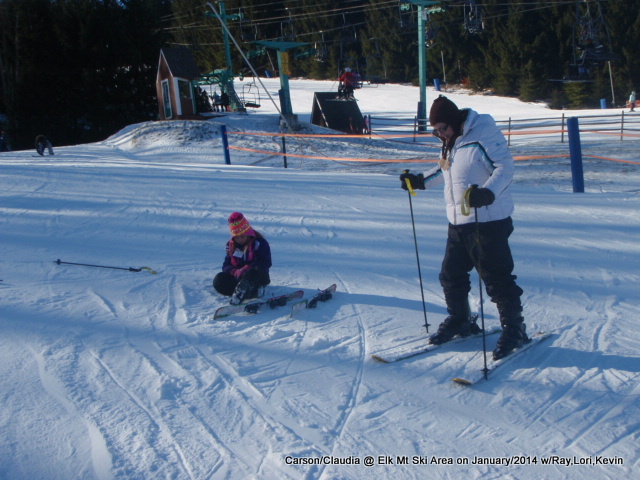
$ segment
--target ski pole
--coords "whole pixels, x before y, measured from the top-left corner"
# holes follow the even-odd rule
[[[405,182],[407,186],[408,195],[410,208],[413,231],[414,240],[416,255],[419,278],[422,301],[425,324],[426,332],[429,333],[429,326],[427,318],[426,303],[425,303],[423,283],[422,279],[418,247],[414,216],[411,197],[417,195],[412,187],[409,179],[405,177]],[[404,172],[406,174],[410,172],[407,168]]]
[[[478,250],[477,269],[479,281],[480,312],[482,333],[483,347],[484,368],[483,370],[485,381],[488,377],[487,356],[486,341],[485,324],[483,302],[483,295],[482,272],[481,266],[482,252],[482,248],[480,238],[479,226],[477,208],[474,208],[475,212],[476,241]]]
[[[480,243],[480,225],[478,222],[478,207],[473,207],[476,219],[476,243],[478,247],[478,258],[476,262],[476,269],[478,273],[478,289],[480,293],[480,322],[482,326],[482,354],[484,358],[484,368],[482,369],[485,381],[489,374],[489,370],[487,367],[487,339],[484,327],[484,301],[482,298],[482,267],[479,265],[482,260],[482,243]],[[473,189],[478,187],[478,185],[469,185],[462,196],[462,204],[461,208],[462,214],[468,216],[471,212],[471,192]]]
[[[111,269],[124,270],[132,272],[140,272],[143,270],[145,270],[152,274],[157,274],[157,272],[148,267],[132,268],[134,267],[125,268],[127,267],[121,267],[98,265],[86,264],[82,263],[66,262],[62,261],[59,259],[54,262],[59,265],[65,264],[68,265],[84,266],[88,267],[101,268]]]
[[[486,342],[485,324],[483,304],[483,292],[481,260],[482,258],[482,247],[480,239],[480,235],[478,218],[477,207],[474,207],[475,219],[476,241],[478,252],[476,264],[476,269],[478,273],[479,281],[480,312],[483,346],[484,369],[483,370],[485,381],[488,376]],[[470,196],[473,189],[479,186],[474,184],[469,186],[469,188],[463,193],[463,201],[461,207],[461,213],[466,216],[470,215],[471,206],[470,205]]]

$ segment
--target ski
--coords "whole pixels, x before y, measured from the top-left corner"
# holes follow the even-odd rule
[[[274,297],[269,299],[251,302],[250,303],[235,305],[228,305],[218,308],[215,313],[213,319],[216,320],[238,313],[244,313],[255,314],[262,308],[266,306],[272,309],[277,307],[286,305],[290,301],[303,296],[304,293],[301,289],[287,294]]]
[[[460,343],[473,338],[482,337],[482,332],[469,335],[464,337],[457,336],[448,342],[438,345],[421,343],[408,346],[405,345],[397,347],[372,355],[372,359],[385,363],[393,363],[420,355],[426,354],[443,347]],[[486,330],[485,335],[492,335],[501,332],[501,328],[497,326]],[[477,315],[475,315],[472,321],[476,321]]]
[[[530,342],[515,350],[508,355],[498,360],[487,360],[487,373],[486,378],[489,379],[489,374],[501,366],[517,357],[517,356],[543,341],[551,336],[551,333],[539,332],[530,337]],[[469,386],[473,385],[485,380],[485,373],[484,369],[475,370],[467,376],[453,378],[452,381],[460,385]]]
[[[297,302],[292,305],[291,311],[290,318],[293,318],[296,313],[304,308],[316,308],[318,301],[324,302],[330,300],[338,287],[334,284],[329,287],[316,293],[313,297]]]

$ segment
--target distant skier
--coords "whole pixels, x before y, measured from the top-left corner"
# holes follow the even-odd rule
[[[221,99],[219,94],[215,91],[212,97],[213,102],[213,106],[214,112],[219,112],[220,110]]]
[[[339,76],[339,91],[338,89],[340,99],[354,99],[354,90],[357,84],[357,76],[353,73],[349,67],[345,67],[343,74]]]
[[[477,326],[471,323],[468,296],[471,287],[469,272],[475,267],[484,282],[487,293],[498,309],[503,330],[492,356],[498,360],[528,342],[520,297],[524,291],[515,283],[516,276],[512,274],[514,263],[508,241],[513,229],[511,216],[514,206],[509,190],[513,177],[514,163],[505,138],[490,115],[482,115],[471,109],[460,109],[449,99],[441,95],[433,103],[429,116],[430,123],[434,128],[433,132],[443,143],[440,164],[426,173],[417,175],[405,173],[400,176],[403,189],[407,190],[406,179],[411,183],[412,188],[424,190],[428,186],[444,183],[447,216],[449,221],[447,244],[439,278],[443,289],[449,315],[430,339],[431,344],[443,344],[457,335],[468,336]],[[463,215],[461,209],[468,197],[468,205],[476,210],[479,225],[475,225],[475,215]]]
[[[221,111],[224,112],[229,112],[230,110],[230,100],[229,96],[227,92],[222,92],[220,99]]]
[[[270,246],[266,239],[258,232],[253,229],[242,213],[233,212],[228,219],[229,226],[232,237],[227,244],[226,253],[221,272],[216,275],[213,281],[213,285],[216,291],[223,295],[232,297],[230,303],[234,305],[240,304],[243,300],[257,296],[260,287],[264,287],[270,283],[269,269],[272,265]]]
[[[634,112],[636,100],[636,96],[635,91],[632,91],[629,98],[629,102],[630,112]]]
[[[43,135],[38,135],[35,140],[35,147],[39,155],[43,156],[46,148],[48,151],[49,155],[54,155],[52,145],[48,139]]]

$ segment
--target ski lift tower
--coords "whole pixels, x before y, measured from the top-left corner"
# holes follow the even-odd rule
[[[244,16],[241,14],[227,15],[225,1],[220,1],[220,11],[219,13],[209,1],[207,4],[212,11],[210,12],[205,12],[205,16],[214,17],[218,19],[221,23],[223,28],[223,36],[226,66],[226,70],[218,70],[221,87],[223,85],[229,97],[233,109],[241,110],[244,108],[237,96],[233,83],[234,78],[229,40],[229,33],[227,25],[227,20],[241,20]]]
[[[426,40],[426,19],[428,14],[445,11],[440,6],[441,1],[419,0],[402,0],[408,3],[418,6],[418,33],[419,67],[420,91],[420,100],[418,104],[418,125],[419,131],[423,132],[427,131],[427,113],[426,109],[427,101],[426,89],[427,81]]]
[[[256,41],[255,44],[262,46],[266,48],[276,50],[277,52],[278,65],[281,88],[279,91],[279,95],[281,108],[281,112],[289,124],[293,127],[298,125],[297,119],[293,114],[290,96],[289,81],[289,55],[288,51],[300,47],[310,45],[306,43],[287,41]]]

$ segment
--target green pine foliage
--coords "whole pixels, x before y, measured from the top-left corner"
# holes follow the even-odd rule
[[[160,46],[168,39],[161,26],[161,18],[169,12],[167,3],[151,0],[5,0],[0,5],[0,113],[6,113],[14,148],[32,148],[35,136],[43,133],[56,145],[102,140],[128,124],[156,118],[157,103],[154,85]]]
[[[37,134],[46,133],[56,145],[100,140],[127,124],[154,118],[157,114],[155,76],[161,46],[186,46],[191,49],[203,74],[227,67],[222,26],[204,0],[1,0],[0,5],[0,119],[9,119],[8,127],[16,148],[29,147]],[[635,0],[520,0],[516,2],[443,0],[437,4],[445,10],[425,15],[428,82],[436,78],[485,92],[514,96],[526,101],[546,101],[554,108],[598,107],[602,97],[612,106],[624,106],[631,90],[640,89],[640,11]],[[418,6],[389,0],[228,0],[213,3],[218,10],[225,6],[229,31],[259,75],[278,74],[277,51],[260,46],[256,41],[283,41],[300,43],[287,53],[290,76],[335,80],[343,68],[349,66],[366,81],[418,84]],[[590,45],[580,35],[580,19],[597,17],[602,12],[611,58],[583,60]],[[234,75],[249,76],[253,74],[232,40],[230,44],[231,67]],[[476,5],[482,21],[473,32],[469,27],[471,2]]]

